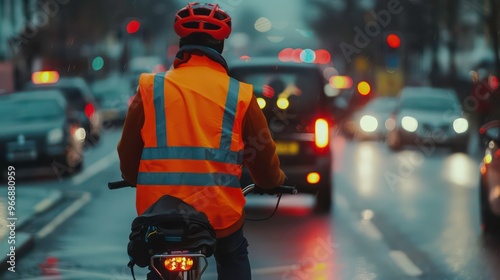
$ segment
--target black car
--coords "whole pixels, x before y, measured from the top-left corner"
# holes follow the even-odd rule
[[[37,89],[44,91],[53,89],[60,90],[66,99],[69,107],[76,113],[79,120],[86,132],[86,142],[93,145],[97,144],[99,142],[102,132],[102,117],[101,117],[98,105],[86,81],[80,77],[63,77],[59,78],[57,75],[57,79],[49,80],[37,79],[33,79],[32,83],[27,85],[26,89]],[[52,71],[42,71],[34,74],[43,73]]]
[[[85,138],[85,130],[79,126],[78,120],[73,119],[67,105],[66,101],[61,92],[53,90],[47,90],[42,94],[38,91],[17,92],[0,96],[0,133],[0,165],[5,166],[12,165],[18,168],[48,166],[56,170],[63,170],[67,172],[79,171],[82,167],[83,159],[83,145]]]
[[[239,80],[253,85],[255,96],[268,121],[269,128],[276,143],[276,147],[281,163],[281,167],[291,183],[297,185],[299,192],[311,193],[316,195],[316,206],[319,211],[326,212],[331,209],[333,184],[332,179],[332,156],[329,139],[332,121],[332,103],[323,91],[327,82],[324,78],[321,70],[314,64],[283,62],[274,62],[268,58],[258,59],[253,58],[246,62],[231,63],[230,76]],[[251,183],[251,176],[244,170],[241,180],[242,186]]]

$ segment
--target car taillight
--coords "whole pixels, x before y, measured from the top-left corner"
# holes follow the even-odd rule
[[[85,106],[84,111],[86,116],[90,119],[95,112],[95,108],[93,104],[89,103],[88,102]]]
[[[327,121],[324,119],[320,118],[315,121],[315,143],[318,148],[324,148],[328,146],[329,142],[329,125]]]
[[[167,258],[164,262],[164,267],[169,271],[188,271],[192,268],[194,264],[194,260],[190,257],[179,256],[177,257],[171,257]]]

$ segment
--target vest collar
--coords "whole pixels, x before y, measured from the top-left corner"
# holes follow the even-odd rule
[[[193,45],[186,45],[181,47],[177,53],[174,63],[174,68],[177,68],[183,64],[188,62],[191,58],[193,53],[195,54],[197,53],[207,57],[213,61],[216,62],[222,66],[227,73],[228,69],[227,63],[223,57],[214,49],[205,46]]]

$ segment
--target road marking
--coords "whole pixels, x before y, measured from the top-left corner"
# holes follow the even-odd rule
[[[405,253],[401,251],[394,250],[389,253],[389,254],[391,258],[407,275],[412,276],[421,276],[423,273],[409,258]]]
[[[252,275],[260,275],[273,274],[286,272],[298,269],[301,265],[285,265],[287,266],[282,266],[270,267],[262,268],[252,269]],[[204,273],[202,278],[205,277],[217,277],[217,273],[216,272],[212,272],[210,273]]]
[[[375,225],[369,220],[363,220],[359,222],[358,227],[369,237],[375,240],[380,240],[382,239],[382,235],[381,233]]]
[[[112,152],[87,168],[81,173],[72,178],[72,184],[74,185],[78,185],[82,183],[88,179],[109,166],[115,162],[118,158],[116,152]]]
[[[40,239],[44,238],[51,233],[61,224],[66,220],[73,215],[87,203],[90,201],[91,197],[90,193],[84,192],[82,196],[74,202],[67,208],[57,216],[53,220],[47,224],[40,230],[35,234],[36,238]]]
[[[339,207],[345,209],[343,210],[348,210],[350,209],[350,205],[348,201],[344,196],[339,194],[335,194],[335,196],[336,202]]]
[[[43,212],[52,206],[57,201],[62,198],[62,192],[60,191],[55,191],[52,195],[39,202],[39,203],[34,206],[35,213],[39,213]]]

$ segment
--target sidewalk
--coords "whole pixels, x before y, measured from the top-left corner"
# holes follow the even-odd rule
[[[37,216],[49,209],[57,203],[62,200],[62,191],[52,189],[17,187],[15,195],[15,211],[14,216],[11,216],[8,209],[7,188],[2,188],[3,193],[0,198],[0,274],[6,270],[11,266],[8,262],[10,257],[8,254],[12,255],[11,246],[14,246],[15,262],[18,262],[20,256],[31,249],[34,244],[34,235],[22,231],[25,225]],[[15,237],[15,243],[13,243],[13,238],[9,239],[9,236]]]

